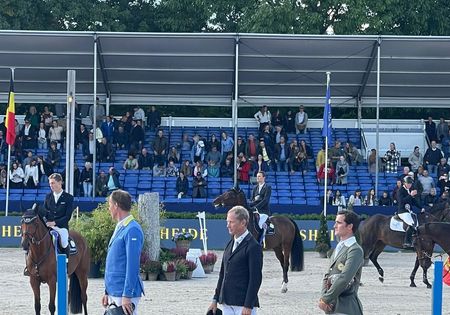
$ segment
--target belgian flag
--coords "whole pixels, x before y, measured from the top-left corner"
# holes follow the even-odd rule
[[[6,131],[6,143],[9,145],[14,145],[15,140],[16,136],[15,129],[15,108],[14,85],[14,73],[12,68],[11,70],[10,87],[8,99],[8,105],[6,113],[6,119],[5,123]]]
[[[449,257],[444,265],[443,276],[443,282],[449,286],[450,286],[450,257]]]

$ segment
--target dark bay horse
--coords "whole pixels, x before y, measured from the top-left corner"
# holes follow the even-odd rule
[[[21,220],[22,236],[21,244],[24,250],[28,251],[26,262],[27,268],[30,274],[30,282],[34,295],[34,306],[36,315],[41,314],[40,287],[41,283],[47,283],[49,288],[50,298],[48,307],[51,315],[55,314],[56,272],[56,257],[51,234],[39,215],[39,211],[37,206],[33,206],[33,208],[26,211]],[[86,292],[88,284],[87,276],[89,271],[90,261],[89,249],[86,242],[82,236],[76,232],[70,230],[70,237],[76,242],[78,253],[70,256],[67,270],[70,277],[69,292],[69,298],[68,300],[71,314],[81,314],[84,306],[84,314],[87,315],[87,296]]]
[[[280,263],[283,270],[283,279],[281,293],[287,292],[288,275],[289,265],[292,271],[302,271],[304,267],[304,261],[303,242],[297,225],[293,220],[284,216],[273,216],[269,219],[274,226],[275,234],[265,236],[265,249],[273,249]],[[233,188],[217,197],[213,202],[214,206],[218,206],[231,207],[239,205],[244,207],[248,210],[246,197],[243,191],[238,188]],[[259,234],[255,227],[255,219],[252,211],[249,211],[250,221],[248,224],[248,229],[257,240]]]
[[[376,214],[365,220],[363,224],[360,225],[359,230],[361,238],[361,245],[364,251],[364,255],[366,259],[370,259],[376,268],[379,274],[379,279],[382,283],[384,280],[384,271],[377,261],[377,258],[387,245],[402,249],[405,233],[391,230],[390,225],[391,216]],[[421,213],[418,215],[419,223],[450,221],[450,207],[448,203],[440,203],[432,207],[429,212]],[[419,264],[423,270],[423,281],[429,289],[431,286],[427,278],[427,271],[431,264],[431,259],[420,259],[416,258],[415,266],[410,276],[410,287],[417,287],[414,280]]]
[[[446,254],[450,256],[450,223],[446,222],[433,222],[431,223],[427,223],[423,225],[418,227],[418,236],[416,240],[416,249],[418,253],[418,259],[420,260],[426,257],[427,258],[431,259],[433,252],[434,244],[438,244],[446,253]]]

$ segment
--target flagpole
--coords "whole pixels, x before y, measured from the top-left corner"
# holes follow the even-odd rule
[[[324,181],[324,203],[323,212],[326,219],[327,213],[327,205],[328,201],[327,194],[328,174],[328,136],[329,132],[328,131],[325,137],[325,155],[324,170],[325,174]],[[327,78],[327,94],[329,89],[330,83],[330,76],[331,72],[326,72]],[[328,102],[329,100],[325,101]],[[328,104],[325,105],[328,106]]]
[[[10,180],[11,162],[11,146],[9,143],[8,147],[8,151],[7,170],[7,183],[6,196],[5,215],[6,216],[8,216],[9,206],[9,198],[10,184]]]
[[[14,83],[14,68],[10,68],[11,72],[10,85],[10,89],[8,95],[8,101],[6,113],[6,122],[5,126],[7,131],[5,136],[8,147],[7,172],[7,177],[6,175],[7,182],[5,210],[5,216],[8,216],[9,208],[9,200],[10,184],[11,162],[11,147],[14,143],[16,137],[15,132],[11,132],[11,128],[15,128],[15,107],[13,81]],[[10,115],[10,111],[12,111],[13,115]],[[14,119],[11,121],[9,120]]]

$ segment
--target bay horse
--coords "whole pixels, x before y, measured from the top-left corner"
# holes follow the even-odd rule
[[[450,222],[431,222],[418,227],[418,236],[416,240],[416,249],[418,253],[418,259],[420,260],[425,258],[432,259],[434,244],[438,244],[445,252],[446,254],[450,256]]]
[[[404,232],[394,231],[390,229],[390,221],[393,216],[375,214],[367,219],[360,225],[359,230],[361,241],[361,245],[364,251],[364,255],[365,259],[370,259],[376,268],[379,274],[380,283],[384,281],[384,270],[378,263],[377,258],[387,245],[398,248],[403,248]],[[429,212],[420,213],[418,216],[419,224],[423,224],[429,222],[435,222],[450,221],[450,208],[447,202],[434,205]],[[410,276],[410,287],[416,287],[414,279],[419,266],[423,268],[423,282],[428,288],[432,288],[427,278],[427,271],[431,264],[431,259],[419,259],[417,255],[414,268]]]
[[[32,209],[28,209],[23,215],[21,220],[22,238],[21,242],[22,248],[28,252],[26,260],[26,265],[30,275],[30,282],[34,295],[34,307],[36,315],[41,314],[40,288],[41,283],[47,283],[49,288],[50,298],[48,306],[51,315],[55,315],[55,299],[57,275],[56,256],[51,234],[41,218],[39,211],[39,207],[35,204]],[[85,315],[87,315],[87,296],[86,292],[88,284],[87,276],[89,271],[90,261],[90,256],[86,241],[80,234],[74,231],[70,231],[70,237],[75,241],[78,253],[70,256],[67,270],[70,278],[68,303],[72,314],[81,314],[83,306]]]
[[[302,271],[304,267],[304,256],[303,241],[300,235],[299,229],[296,223],[290,218],[283,216],[273,216],[269,218],[274,227],[274,235],[266,235],[265,240],[265,249],[272,249],[280,263],[283,270],[283,279],[281,291],[283,293],[287,292],[288,275],[289,265],[292,271]],[[222,206],[224,207],[243,206],[248,210],[250,219],[249,218],[248,228],[251,234],[258,240],[259,233],[255,226],[255,220],[253,212],[248,209],[246,197],[243,191],[235,187],[218,196],[213,202],[213,206],[218,207]]]

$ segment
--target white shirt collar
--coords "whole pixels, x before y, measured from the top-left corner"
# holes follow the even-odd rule
[[[57,193],[53,192],[54,200],[55,198],[55,203],[57,203],[62,194],[64,190],[60,190],[62,191],[59,193]]]
[[[355,243],[356,243],[356,239],[355,236],[351,236],[351,237],[345,240],[346,241],[341,241],[340,244],[341,242],[347,247],[349,247]]]
[[[129,215],[125,217],[117,223],[116,228],[117,229],[123,225],[123,222],[132,214],[129,214]]]
[[[243,240],[249,233],[249,232],[247,229],[242,235],[237,238],[234,238],[234,242],[238,242],[240,244]]]

